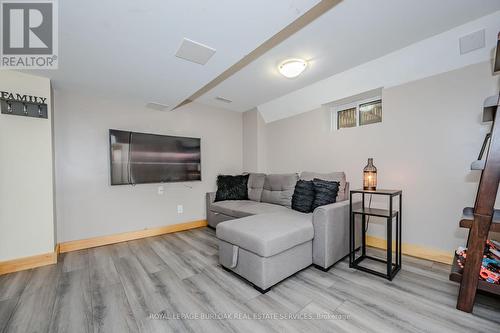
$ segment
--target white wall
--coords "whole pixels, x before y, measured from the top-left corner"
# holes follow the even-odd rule
[[[177,111],[165,112],[145,109],[143,101],[111,99],[78,93],[55,90],[55,126],[58,241],[61,242],[143,229],[197,220],[205,218],[205,193],[215,190],[216,175],[220,173],[240,173],[242,169],[242,114],[193,103]],[[201,137],[202,169],[202,182],[196,182],[164,184],[165,194],[161,196],[157,194],[158,184],[146,184],[133,186],[110,186],[109,173],[109,161],[108,132],[110,128],[162,134]],[[183,204],[184,214],[177,214],[177,204]]]
[[[492,77],[490,62],[478,64],[391,88],[383,90],[383,123],[330,132],[330,116],[328,111],[322,108],[266,124],[267,162],[268,171],[274,173],[302,171],[306,170],[322,172],[345,170],[352,189],[362,186],[362,170],[370,156],[379,170],[379,188],[402,188],[404,193],[403,241],[409,243],[450,251],[466,241],[466,232],[457,227],[462,208],[473,205],[479,179],[479,172],[470,170],[470,163],[476,158],[489,127],[481,123],[482,105],[485,98],[499,91],[498,77]],[[382,226],[372,222],[369,234],[382,236]]]
[[[0,114],[0,261],[47,253],[54,251],[53,177],[52,132],[51,116],[49,112],[49,119],[44,119]],[[5,91],[43,97],[47,98],[48,109],[51,110],[50,85],[49,79],[10,71],[0,70],[0,90]]]
[[[248,172],[258,172],[258,126],[257,121],[258,111],[254,109],[243,113],[242,123],[243,147],[243,169]]]
[[[243,113],[243,170],[247,172],[266,172],[266,154],[265,156],[266,148],[265,123],[261,115],[256,108]]]

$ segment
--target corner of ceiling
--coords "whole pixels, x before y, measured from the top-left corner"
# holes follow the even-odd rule
[[[491,59],[491,50],[496,47],[498,30],[500,32],[500,10],[442,33],[420,41],[376,59],[316,82],[270,101],[256,106],[266,123],[275,121],[316,109],[327,103],[363,93],[381,87],[391,87],[464,67]],[[485,28],[486,34],[486,47],[461,55],[458,46],[459,38],[469,33]]]

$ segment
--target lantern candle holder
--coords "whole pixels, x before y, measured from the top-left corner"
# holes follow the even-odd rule
[[[373,158],[369,158],[368,160],[368,164],[366,166],[363,171],[363,188],[364,190],[375,191],[377,186],[377,169],[373,164]]]

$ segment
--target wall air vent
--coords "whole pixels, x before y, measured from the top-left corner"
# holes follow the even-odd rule
[[[231,102],[233,101],[228,99],[227,99],[219,96],[215,97],[215,99],[224,103],[233,103]]]
[[[478,31],[477,31],[468,35],[464,36],[459,39],[459,43],[460,53],[462,55],[466,54],[475,50],[481,49],[485,47],[485,30],[483,29]]]
[[[215,54],[216,50],[210,47],[200,43],[184,38],[182,43],[175,55],[176,57],[181,58],[188,61],[203,65],[205,65],[211,57]]]
[[[167,105],[159,103],[154,102],[150,102],[146,104],[146,108],[155,110],[160,111],[169,111],[170,109],[171,108]]]

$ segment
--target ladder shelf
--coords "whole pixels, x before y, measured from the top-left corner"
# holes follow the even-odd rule
[[[487,99],[484,106],[483,121],[493,121],[491,131],[485,139],[478,160],[472,164],[471,169],[476,170],[481,170],[481,177],[474,207],[468,207],[464,208],[460,227],[469,228],[469,235],[467,247],[467,255],[463,269],[458,264],[456,255],[449,275],[450,280],[461,283],[457,303],[457,309],[467,312],[472,312],[474,305],[476,294],[478,290],[500,295],[500,285],[486,282],[479,278],[485,245],[490,231],[500,232],[500,210],[495,210],[494,206],[500,182],[500,113],[496,112],[498,108],[500,95]],[[482,155],[486,151],[486,159],[482,161]]]
[[[500,286],[493,284],[487,282],[482,280],[479,280],[477,290],[479,290],[497,295],[500,295]],[[457,258],[455,255],[454,260],[452,265],[451,272],[449,278],[452,281],[460,283],[462,279],[462,270],[459,266],[458,263]]]

